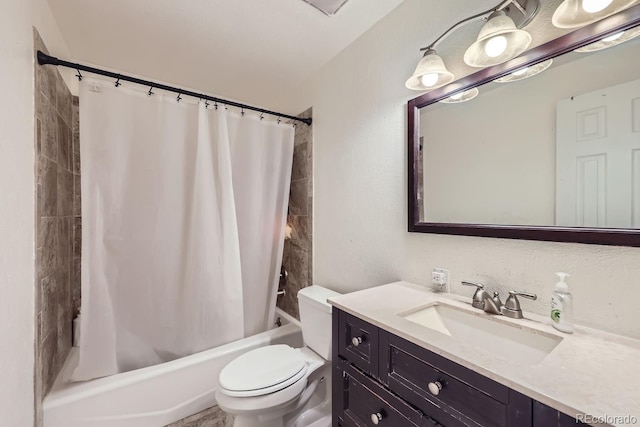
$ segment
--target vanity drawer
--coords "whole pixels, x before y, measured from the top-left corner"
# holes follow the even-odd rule
[[[338,425],[345,426],[376,426],[371,417],[377,414],[381,417],[376,425],[394,427],[435,427],[439,426],[436,422],[410,406],[388,391],[372,378],[367,377],[344,360],[339,360],[339,369],[341,373],[342,387],[339,389],[341,393],[337,410],[338,414]]]
[[[380,331],[380,379],[394,392],[435,420],[448,427],[463,426],[519,427],[531,424],[531,404],[530,399],[494,381],[425,349],[385,331]],[[443,386],[437,396],[429,392],[429,383],[440,382]]]
[[[339,310],[338,350],[338,354],[352,363],[357,367],[367,373],[377,377],[378,371],[378,328],[364,321]]]

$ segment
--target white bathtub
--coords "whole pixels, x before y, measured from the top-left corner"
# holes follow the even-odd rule
[[[242,340],[166,363],[85,382],[68,382],[78,360],[78,348],[73,348],[52,388],[43,401],[43,427],[161,427],[215,405],[215,392],[218,386],[219,371],[232,359],[252,349],[272,344],[284,343],[300,348],[303,344],[299,322],[277,308],[276,317],[282,318],[282,326]]]

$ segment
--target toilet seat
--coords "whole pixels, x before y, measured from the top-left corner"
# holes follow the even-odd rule
[[[230,363],[221,371],[219,379],[222,394],[233,397],[252,397],[261,396],[279,391],[290,386],[306,376],[308,365],[303,355],[299,349],[295,349],[287,345],[272,345],[252,350],[237,358]]]
[[[254,414],[262,414],[266,410],[272,411],[281,409],[295,403],[300,397],[307,386],[307,379],[322,367],[329,363],[310,349],[305,347],[293,349],[292,347],[286,346],[300,354],[305,363],[304,375],[299,379],[276,391],[261,395],[241,397],[232,396],[230,391],[221,386],[216,391],[215,395],[217,404],[226,412],[236,415],[241,414],[247,415]]]

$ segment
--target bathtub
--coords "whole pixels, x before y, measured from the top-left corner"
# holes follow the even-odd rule
[[[283,325],[257,335],[176,360],[145,368],[84,382],[70,382],[69,379],[78,362],[78,347],[72,349],[52,388],[43,401],[43,427],[161,427],[215,405],[215,392],[218,387],[218,377],[221,370],[226,364],[238,356],[252,349],[272,344],[288,344],[295,348],[303,345],[301,329],[298,321],[277,308],[275,317],[281,319]]]

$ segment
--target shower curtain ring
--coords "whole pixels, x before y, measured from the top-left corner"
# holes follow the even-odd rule
[[[115,87],[119,87],[121,85],[120,81],[120,77],[119,74],[115,83]]]
[[[259,116],[260,120],[262,120],[264,119],[264,113],[261,113],[260,118]]]
[[[83,77],[81,73],[79,68],[77,68],[77,73],[79,73],[75,76],[77,77],[79,81],[81,81]]]
[[[205,100],[205,108],[208,109],[209,104],[208,100]]]
[[[177,100],[178,104],[182,98],[181,97],[181,93],[178,93]]]
[[[153,88],[153,86],[151,86],[148,92],[148,96],[150,96],[154,94],[154,92],[152,92]]]
[[[214,107],[216,111],[218,110],[218,106],[217,101],[214,101]]]
[[[245,108],[241,107],[241,116],[244,116],[245,112],[244,113],[244,109]]]
[[[279,116],[278,116],[277,121],[278,125],[281,121],[281,117]]]

